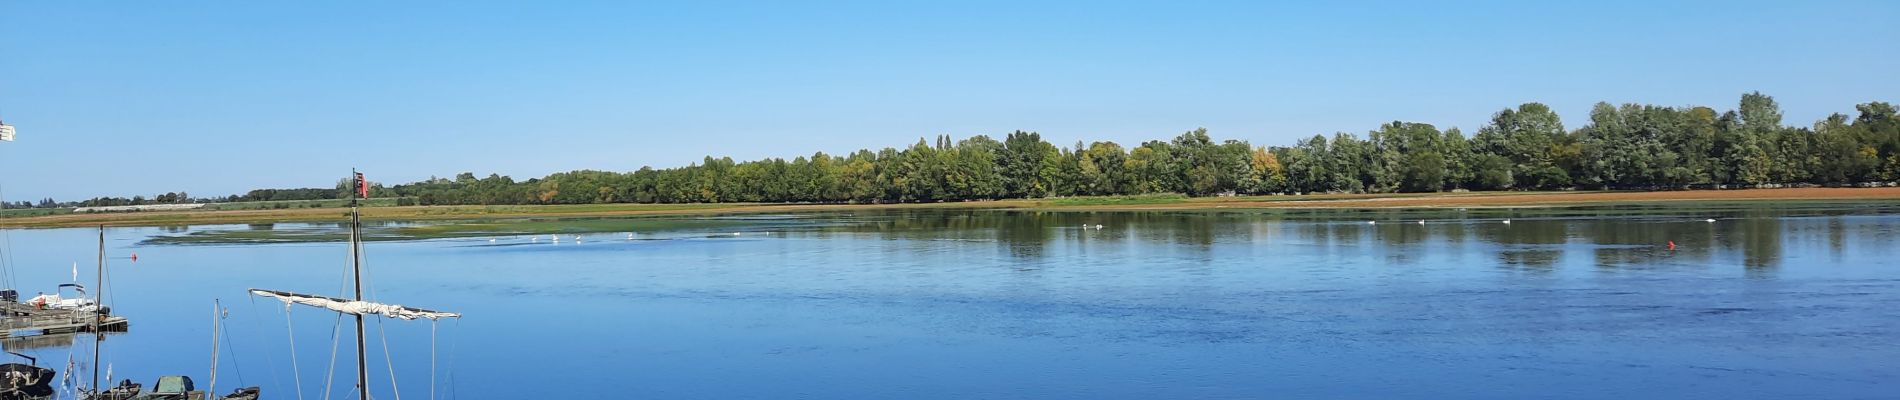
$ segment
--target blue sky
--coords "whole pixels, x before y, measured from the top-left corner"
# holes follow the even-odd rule
[[[923,136],[990,134],[1033,129],[1058,145],[1096,139],[1132,144],[1206,126],[1215,137],[1278,146],[1318,133],[1367,131],[1386,121],[1405,120],[1473,130],[1498,109],[1533,100],[1551,104],[1574,129],[1596,101],[1733,107],[1742,92],[1758,90],[1777,97],[1790,124],[1801,125],[1867,101],[1900,101],[1899,2],[1327,2],[1321,5],[1262,2],[591,2],[120,2],[0,1],[0,118],[20,129],[20,141],[0,144],[0,181],[6,200],[186,192],[200,196],[236,193],[253,188],[327,186],[356,166],[378,181],[403,182],[465,171],[532,177],[573,169],[625,170],[683,165],[710,154],[750,159],[908,145]]]

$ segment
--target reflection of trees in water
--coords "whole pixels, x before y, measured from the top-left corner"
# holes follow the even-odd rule
[[[1148,242],[1164,242],[1207,253],[1218,243],[1228,239],[1250,240],[1259,234],[1256,223],[1262,220],[1260,216],[1247,214],[1140,212],[1072,212],[953,210],[849,214],[856,221],[823,228],[819,231],[865,233],[877,233],[883,238],[917,240],[993,240],[1015,258],[1042,258],[1051,243],[1068,242],[1122,241],[1132,238]]]
[[[1366,226],[1377,240],[1384,243],[1404,247],[1384,253],[1389,261],[1403,265],[1415,263],[1424,257],[1432,247],[1420,245],[1430,239],[1431,233],[1428,225],[1419,225],[1414,221],[1410,223],[1391,223]]]
[[[1700,220],[1684,217],[1671,217],[1667,219],[1637,220],[1603,220],[1582,222],[1584,236],[1591,244],[1596,245],[1593,254],[1596,265],[1601,268],[1617,268],[1632,265],[1654,264],[1658,259],[1684,257],[1707,260],[1712,253],[1716,227]],[[1677,247],[1674,251],[1667,247],[1670,242],[1676,243]]]
[[[1322,224],[1331,237],[1331,241],[1335,244],[1357,244],[1364,241],[1364,226],[1356,223],[1331,223],[1329,224]]]
[[[1161,235],[1163,239],[1185,244],[1198,243],[1202,248],[1212,243],[1211,219],[1188,216],[1147,213],[1101,213],[1077,212],[1009,211],[956,210],[952,211],[926,211],[853,214],[862,222],[841,225],[827,229],[859,233],[874,232],[888,239],[929,240],[975,240],[994,241],[1012,256],[1019,258],[1043,258],[1048,246],[1058,240],[1095,241],[1112,241],[1126,239],[1135,225],[1141,227],[1135,234],[1153,240],[1148,235]],[[1103,229],[1092,229],[1093,225],[1102,225]]]
[[[997,240],[1014,258],[1042,258],[1044,248],[1053,236],[1053,231],[1048,225],[1061,217],[1042,212],[1008,212],[1003,214],[1014,217],[979,217],[991,221],[991,226],[995,227]]]
[[[1359,244],[1365,240],[1365,225],[1355,223],[1339,222],[1310,222],[1302,221],[1292,223],[1291,228],[1297,238],[1316,244],[1323,251]]]
[[[1845,223],[1840,217],[1828,218],[1827,228],[1828,232],[1829,253],[1831,260],[1835,262],[1842,261],[1846,239],[1846,230]]]
[[[1721,236],[1724,248],[1739,249],[1742,253],[1747,275],[1752,278],[1770,278],[1782,259],[1782,247],[1783,223],[1778,213],[1765,210],[1752,210],[1743,214],[1742,219],[1729,219],[1716,222],[1727,226],[1718,228],[1729,234]]]
[[[816,233],[875,233],[883,239],[993,241],[1013,258],[1045,259],[1054,243],[1078,244],[1135,240],[1144,245],[1167,243],[1179,250],[1211,255],[1219,245],[1272,240],[1274,233],[1318,245],[1317,251],[1359,255],[1382,255],[1394,263],[1418,262],[1442,245],[1452,257],[1484,254],[1460,249],[1466,242],[1495,243],[1495,260],[1507,267],[1548,271],[1562,259],[1567,249],[1589,247],[1595,266],[1606,268],[1660,264],[1661,260],[1684,257],[1706,261],[1725,251],[1740,251],[1743,264],[1751,275],[1770,274],[1782,260],[1789,227],[1774,210],[1758,210],[1727,216],[1712,224],[1695,215],[1647,217],[1608,216],[1549,219],[1518,219],[1507,225],[1490,218],[1438,219],[1420,226],[1415,219],[1384,219],[1369,225],[1362,220],[1313,220],[1274,215],[1190,212],[1081,212],[935,210],[843,214],[844,223],[818,228]],[[1886,247],[1870,241],[1896,236],[1895,232],[1833,219],[1823,223],[1818,220],[1805,228],[1813,243],[1824,239],[1835,254],[1844,253],[1844,242],[1864,239],[1869,247]],[[1673,252],[1666,247],[1671,240],[1678,245]]]
[[[1895,243],[1900,243],[1900,229],[1895,229],[1890,225],[1871,223],[1856,224],[1854,234],[1857,240],[1855,254],[1859,255],[1884,258],[1892,256],[1896,251]]]
[[[1434,233],[1438,234],[1444,237],[1447,243],[1456,244],[1463,244],[1466,240],[1469,230],[1469,225],[1461,223],[1453,223],[1451,224],[1439,224],[1434,226]]]
[[[1509,225],[1493,221],[1480,222],[1473,229],[1480,240],[1498,244],[1498,259],[1505,267],[1531,268],[1537,270],[1549,270],[1563,255],[1562,245],[1567,241],[1566,222],[1558,220],[1520,220]]]
[[[1425,225],[1419,225],[1415,223],[1402,223],[1368,226],[1381,241],[1392,244],[1406,245],[1424,242],[1429,239],[1430,233]]]

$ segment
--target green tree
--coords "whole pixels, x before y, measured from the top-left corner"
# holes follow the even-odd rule
[[[998,165],[1002,173],[1005,193],[1009,197],[1044,197],[1049,196],[1058,173],[1060,152],[1056,147],[1042,140],[1039,134],[1032,132],[1016,131],[1006,137],[998,154]]]
[[[1557,165],[1552,149],[1562,143],[1567,134],[1558,115],[1542,103],[1525,103],[1514,109],[1506,109],[1494,114],[1489,124],[1485,125],[1473,139],[1476,143],[1473,147],[1477,153],[1504,156],[1513,163],[1514,186],[1524,188],[1550,188],[1570,186],[1571,182],[1567,172]],[[1598,104],[1602,107],[1608,104]]]
[[[1265,193],[1278,193],[1288,190],[1288,178],[1286,169],[1277,156],[1264,147],[1255,147],[1249,158],[1250,173],[1254,175],[1257,184],[1249,189],[1250,193],[1260,194]]]

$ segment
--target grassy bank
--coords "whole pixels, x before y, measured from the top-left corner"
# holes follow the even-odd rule
[[[818,212],[857,210],[944,209],[1028,209],[1054,211],[1248,211],[1442,209],[1447,208],[1522,208],[1628,204],[1632,205],[1695,202],[1751,203],[1851,201],[1900,201],[1900,188],[1800,188],[1651,192],[1496,192],[1397,194],[1321,194],[1317,195],[1190,198],[1176,195],[1089,197],[908,204],[639,204],[471,206],[380,206],[363,208],[364,219],[374,221],[502,220],[595,217],[684,216]],[[334,222],[343,220],[348,212],[340,208],[263,208],[235,205],[204,210],[91,214],[69,213],[0,213],[0,228],[44,228],[96,226],[162,226],[296,222]]]

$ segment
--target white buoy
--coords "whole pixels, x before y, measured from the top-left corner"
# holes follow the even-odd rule
[[[488,241],[491,243],[494,243],[498,240],[495,238],[490,238]]]
[[[1098,230],[1105,228],[1104,227],[1104,225],[1100,224],[1097,224],[1093,227]]]
[[[1423,220],[1420,220],[1416,222],[1420,225],[1424,225],[1427,223]]]
[[[1705,222],[1707,222],[1712,223],[1717,221],[1716,219],[1710,218],[1708,219],[1706,219]]]
[[[731,234],[734,236],[739,236],[742,234],[739,232],[735,232]]]
[[[1511,220],[1509,219],[1505,219],[1501,221],[1504,224],[1510,224],[1511,222]]]
[[[1376,224],[1376,221],[1367,221],[1367,224],[1371,225]]]

